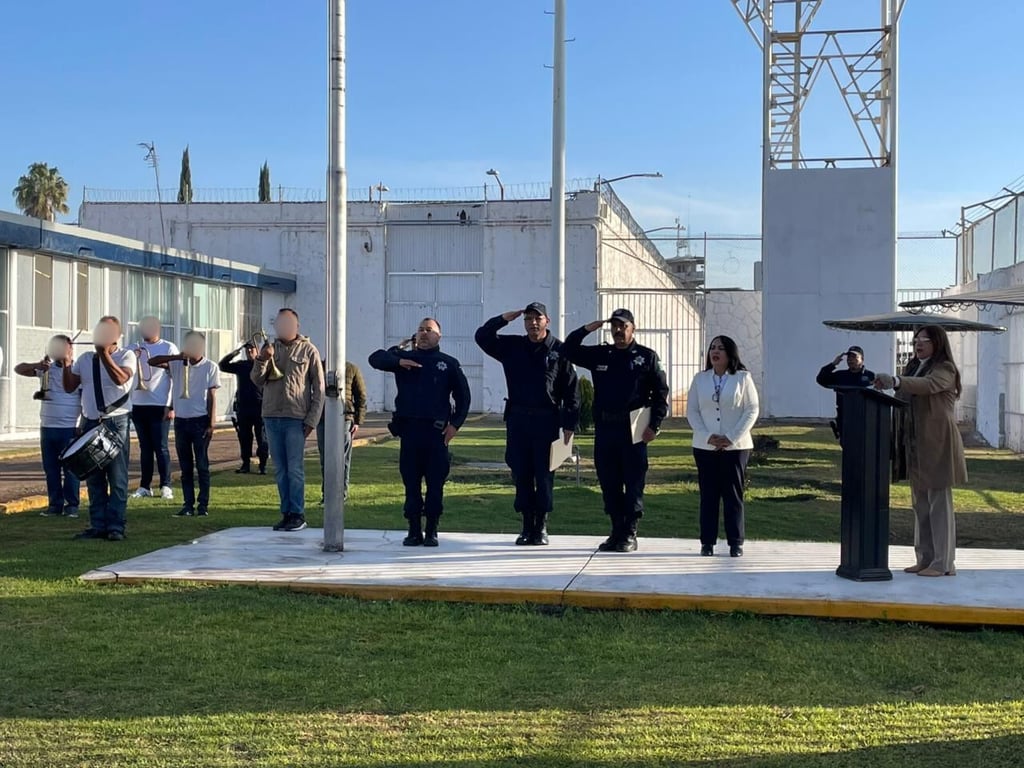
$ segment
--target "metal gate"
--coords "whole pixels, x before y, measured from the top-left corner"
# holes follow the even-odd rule
[[[394,345],[413,334],[423,317],[434,317],[440,323],[442,334],[441,349],[459,360],[469,383],[474,412],[482,407],[483,353],[474,342],[474,333],[483,322],[483,288],[482,284],[483,228],[478,226],[446,226],[434,225],[389,226],[386,241],[386,259],[387,271],[385,332],[387,345]],[[385,378],[385,409],[392,410],[396,392],[393,376]]]
[[[687,393],[693,378],[702,367],[703,344],[701,316],[695,295],[691,292],[672,289],[617,289],[600,292],[600,317],[609,317],[613,310],[620,307],[630,309],[635,317],[637,330],[635,336],[636,342],[657,351],[666,372],[670,393],[670,416],[685,416]]]

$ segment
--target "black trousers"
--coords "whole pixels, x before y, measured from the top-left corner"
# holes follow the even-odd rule
[[[693,452],[697,466],[700,497],[700,541],[703,546],[714,546],[717,541],[719,525],[719,507],[722,506],[727,541],[730,546],[741,546],[744,542],[744,485],[745,473],[750,454],[750,450],[727,450],[719,451],[694,448]]]
[[[181,473],[184,508],[194,509],[196,504],[195,481],[197,474],[199,487],[198,500],[198,510],[208,510],[210,493],[211,477],[208,450],[210,440],[204,434],[209,425],[209,417],[203,416],[194,418],[175,418],[174,427],[176,451]]]
[[[506,423],[506,445],[505,460],[512,473],[516,491],[514,503],[515,510],[520,513],[548,515],[553,509],[554,472],[549,471],[551,443],[560,436],[557,412],[549,416],[510,413]]]
[[[615,520],[630,523],[643,517],[643,499],[648,461],[647,444],[642,442],[633,444],[628,420],[599,422],[595,426],[594,461],[602,494],[605,513]]]
[[[137,406],[132,407],[131,416],[139,446],[141,471],[140,488],[151,489],[154,470],[154,455],[159,476],[160,487],[169,486],[171,481],[170,456],[168,443],[170,423],[166,417],[166,408],[162,406]]]
[[[238,437],[242,463],[244,467],[249,467],[253,453],[252,449],[254,437],[257,445],[257,455],[260,467],[265,467],[269,453],[262,416],[259,410],[240,409],[236,414]]]
[[[443,489],[450,470],[450,457],[448,447],[444,444],[442,430],[437,428],[432,420],[402,420],[399,427],[400,438],[399,468],[405,491],[404,515],[407,520],[418,520],[424,516],[429,520],[437,520],[443,512]],[[425,498],[423,492],[424,481],[426,486]]]

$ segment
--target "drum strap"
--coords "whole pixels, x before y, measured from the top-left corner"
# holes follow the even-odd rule
[[[92,369],[93,369],[93,386],[95,399],[97,407],[101,414],[100,420],[110,412],[117,409],[127,401],[131,393],[126,393],[108,407],[105,402],[100,376],[101,372],[101,364],[98,354],[94,353]]]

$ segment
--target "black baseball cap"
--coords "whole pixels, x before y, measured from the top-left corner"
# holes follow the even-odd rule
[[[624,308],[620,308],[613,311],[610,318],[610,321],[616,321],[627,322],[635,326],[634,316],[630,310]]]
[[[546,306],[540,302],[531,302],[524,310],[524,314],[534,312],[546,317],[548,317]]]
[[[847,354],[853,353],[858,354],[863,357],[864,353],[862,347],[855,345],[848,348]]]

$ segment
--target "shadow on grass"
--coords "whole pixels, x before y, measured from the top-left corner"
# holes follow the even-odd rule
[[[61,718],[130,718],[190,714],[324,711],[392,713],[444,710],[488,711],[560,709],[580,712],[641,707],[808,706],[827,707],[917,701],[928,705],[1010,701],[1019,694],[1020,676],[1005,671],[1024,668],[1024,646],[1011,633],[959,633],[909,626],[663,612],[610,613],[570,609],[555,613],[523,607],[367,602],[258,588],[155,585],[147,588],[79,589],[53,595],[4,599],[0,643],[4,651],[0,717]]]

